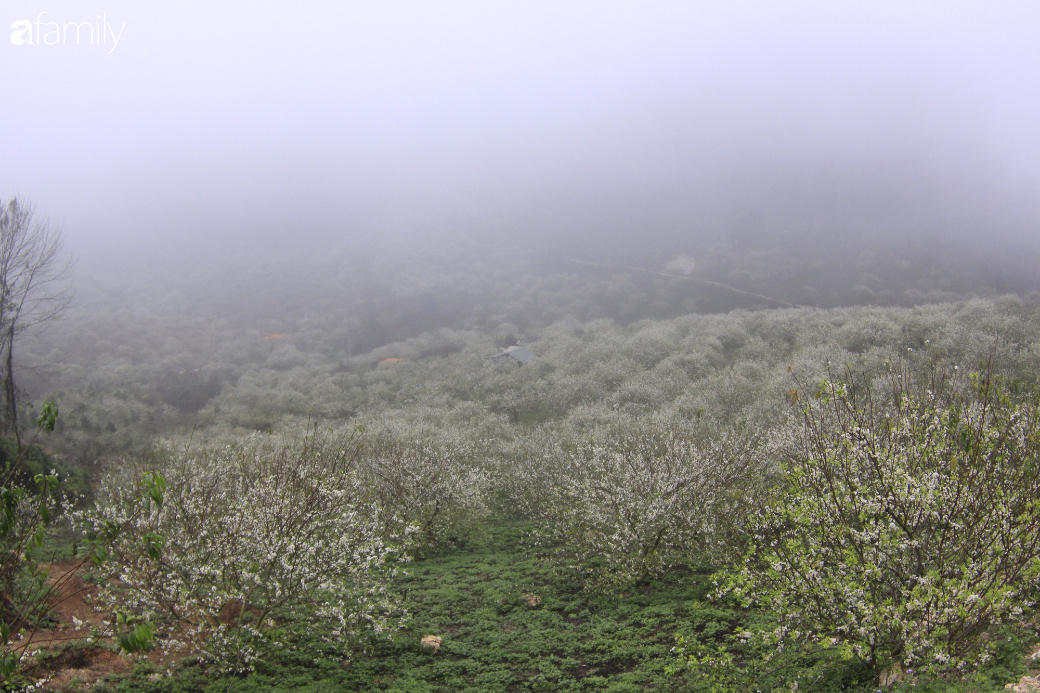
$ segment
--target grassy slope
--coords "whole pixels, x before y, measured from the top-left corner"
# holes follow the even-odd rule
[[[412,618],[406,629],[346,661],[335,647],[315,639],[296,654],[275,656],[247,678],[208,678],[196,666],[180,671],[175,677],[149,681],[144,671],[117,686],[122,693],[210,691],[238,692],[311,691],[373,691],[466,693],[516,691],[685,691],[684,676],[665,673],[676,660],[670,652],[676,631],[690,626],[692,605],[708,589],[704,576],[674,576],[621,599],[591,594],[552,569],[545,555],[521,547],[525,526],[503,523],[490,526],[483,540],[413,563],[399,585]],[[421,652],[419,640],[426,634],[439,635],[445,641],[436,655]],[[543,603],[531,608],[523,598],[528,594],[538,594]]]
[[[821,653],[795,654],[765,663],[766,651],[736,647],[734,665],[717,670],[677,670],[678,659],[671,651],[678,633],[699,637],[702,642],[733,645],[732,634],[747,627],[771,627],[770,615],[736,610],[731,605],[707,603],[711,580],[704,574],[674,573],[620,598],[590,593],[552,566],[548,555],[524,546],[527,524],[500,521],[489,526],[483,539],[413,563],[397,584],[413,617],[406,628],[389,638],[371,641],[365,650],[345,658],[343,649],[312,634],[293,652],[277,652],[258,664],[257,672],[245,677],[215,677],[193,663],[177,669],[172,677],[158,676],[154,669],[139,667],[133,675],[98,685],[94,693],[329,693],[342,691],[412,693],[496,693],[604,691],[614,693],[636,692],[789,690],[796,679],[802,691],[876,691],[878,681],[868,673]],[[993,659],[985,669],[964,680],[908,680],[892,690],[920,693],[995,693],[1036,665],[1022,656],[1037,643],[1036,633],[1026,625],[992,633]],[[423,653],[418,642],[427,635],[440,635],[444,641],[438,654]],[[537,594],[543,602],[531,608],[523,597]]]

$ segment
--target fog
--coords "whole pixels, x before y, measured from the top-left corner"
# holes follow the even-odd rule
[[[777,690],[1029,690],[1036,665],[1040,380],[1040,0],[328,0],[324,2],[4,0],[0,12],[0,374],[0,689],[247,690],[254,670],[266,690],[507,690]],[[37,226],[12,198],[35,205]]]
[[[695,255],[714,243],[815,253],[895,247],[971,265],[983,253],[1025,277],[1034,269],[1040,206],[1040,8],[1033,2],[681,3],[528,2],[346,3],[78,3],[6,2],[0,12],[5,28],[22,19],[33,23],[33,44],[2,43],[5,147],[0,157],[0,193],[30,198],[66,235],[84,273],[176,258],[199,261],[342,245],[344,241],[470,238],[592,260],[658,263],[681,252]],[[48,34],[48,22],[93,22],[88,35]]]

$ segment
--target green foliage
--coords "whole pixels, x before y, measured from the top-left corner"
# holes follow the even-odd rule
[[[592,593],[552,569],[547,554],[523,548],[523,539],[530,531],[529,525],[496,521],[489,524],[486,535],[410,564],[408,571],[395,577],[394,590],[404,595],[403,606],[413,615],[407,626],[389,638],[369,639],[347,659],[335,641],[329,643],[320,623],[290,633],[292,646],[272,651],[247,678],[225,676],[197,665],[182,666],[172,678],[149,679],[145,670],[116,687],[122,693],[187,693],[191,691],[376,691],[453,693],[556,692],[571,693],[653,691],[668,693],[686,691],[692,675],[668,673],[675,630],[713,618],[711,614],[692,606],[711,589],[706,577],[672,572],[621,598]],[[421,650],[419,640],[429,634],[442,636],[444,643],[435,655]],[[532,607],[525,597],[534,594],[542,600]]]
[[[56,598],[75,572],[76,568],[52,575],[40,560],[57,505],[54,494],[60,488],[58,474],[36,473],[32,478],[32,488],[16,485],[19,479],[26,477],[26,458],[40,432],[54,430],[58,412],[56,405],[49,401],[43,404],[41,413],[37,420],[37,431],[29,445],[15,461],[7,465],[7,472],[0,490],[0,595],[3,599],[0,611],[0,681],[13,685],[21,685],[26,651],[36,630],[47,622],[56,602]],[[88,554],[93,558],[105,552],[104,544],[118,536],[125,527],[112,527],[95,542]],[[131,635],[130,644],[144,642],[146,633],[143,629]],[[12,630],[29,631],[28,639],[19,638],[17,643],[11,640]],[[46,461],[46,455],[38,450],[36,456]],[[162,504],[161,492],[155,498],[155,502]],[[161,477],[152,481],[160,485]]]
[[[779,648],[769,636],[782,626],[783,617],[766,610],[744,608],[736,599],[713,599],[692,612],[711,612],[715,617],[691,621],[691,627],[677,634],[675,651],[679,655],[671,671],[685,671],[690,677],[689,691],[700,693],[743,693],[750,691],[785,693],[794,690],[810,690],[819,693],[875,693],[881,689],[878,672],[874,666],[839,646],[828,647],[805,641],[789,641]],[[911,666],[885,670],[894,679],[882,688],[911,693],[996,693],[1036,668],[1026,653],[1037,644],[1037,634],[1028,624],[1016,624],[994,629],[986,645],[992,656],[974,671],[932,672]]]
[[[970,380],[935,369],[926,380],[904,368],[894,368],[870,389],[848,374],[843,381],[828,380],[812,390],[803,389],[805,426],[801,443],[784,469],[785,482],[750,520],[750,545],[743,566],[726,580],[725,590],[781,617],[776,629],[756,635],[779,650],[804,644],[833,649],[867,663],[876,672],[887,671],[893,663],[917,670],[971,669],[993,657],[981,636],[995,625],[1019,620],[1032,599],[1030,591],[1040,571],[1040,481],[1034,454],[1040,444],[1040,402],[1034,398],[1012,398],[991,373],[972,374]]]
[[[49,432],[54,430],[58,414],[57,406],[53,401],[49,400],[43,403],[40,414],[36,420],[36,424],[39,430],[44,430]]]
[[[34,553],[42,547],[47,528],[51,522],[51,511],[55,502],[52,494],[58,482],[56,475],[39,473],[29,477],[24,463],[27,451],[32,449],[37,435],[53,422],[53,418],[41,418],[36,433],[26,449],[15,460],[8,462],[6,472],[0,486],[0,593],[3,597],[0,619],[5,625],[3,644],[5,654],[11,625],[42,619],[48,610],[41,594],[44,576],[37,566]],[[49,402],[49,410],[56,416],[56,408]]]
[[[740,636],[747,631],[770,631],[778,625],[776,615],[745,609],[734,599],[714,600],[711,580],[705,575],[670,570],[638,589],[615,597],[585,590],[571,575],[551,569],[550,554],[525,548],[523,540],[532,528],[524,523],[490,522],[486,536],[416,562],[394,579],[394,589],[404,595],[403,605],[412,615],[410,622],[390,639],[371,639],[347,658],[338,643],[329,641],[320,623],[288,633],[292,647],[271,650],[248,677],[225,675],[190,660],[175,669],[172,677],[159,676],[146,666],[103,691],[126,693],[192,693],[206,690],[252,692],[349,690],[364,691],[499,693],[503,691],[624,692],[744,693],[748,691],[789,692],[796,681],[799,691],[876,693],[877,677],[871,668],[834,650],[791,646],[778,654],[774,647]],[[989,644],[997,653],[978,673],[963,680],[912,675],[901,682],[903,693],[996,693],[1027,671],[1023,654],[1037,639],[1027,628],[1002,630]],[[417,646],[423,635],[439,634],[445,642],[436,654],[425,653]],[[678,659],[672,651],[677,634],[688,659]],[[528,594],[540,596],[538,605],[529,607]]]
[[[151,623],[143,622],[135,625],[131,631],[118,635],[117,639],[120,649],[124,652],[128,654],[144,651],[151,648],[154,644],[154,638],[155,634],[154,627]],[[125,623],[125,617],[121,613],[119,623]]]

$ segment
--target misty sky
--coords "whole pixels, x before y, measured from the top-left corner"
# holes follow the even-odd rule
[[[920,215],[929,204],[968,233],[981,233],[994,212],[1019,235],[1036,228],[1040,180],[1040,2],[1021,2],[477,2],[177,3],[5,1],[0,8],[6,38],[17,19],[33,23],[33,44],[0,43],[0,72],[4,84],[0,196],[23,195],[63,227],[76,250],[119,246],[189,249],[352,234],[469,232],[590,233],[683,235],[727,224],[749,210],[789,205],[788,224],[812,218],[818,207],[831,215],[885,205],[893,217]],[[93,22],[76,36],[47,34],[49,22]],[[92,32],[103,21],[105,42]]]

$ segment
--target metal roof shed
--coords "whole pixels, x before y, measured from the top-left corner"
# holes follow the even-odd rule
[[[512,346],[507,348],[499,354],[486,358],[498,362],[506,362],[515,361],[521,364],[529,363],[538,357],[536,354],[528,348],[521,346]]]

